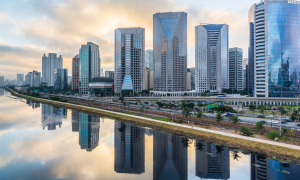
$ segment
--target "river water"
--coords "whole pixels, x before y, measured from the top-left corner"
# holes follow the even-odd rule
[[[95,179],[112,180],[118,179],[139,180],[191,180],[208,179],[253,180],[266,179],[271,180],[300,179],[300,166],[291,163],[281,162],[259,155],[254,154],[241,150],[230,149],[213,144],[204,140],[200,141],[192,140],[187,138],[136,126],[105,117],[96,116],[68,109],[60,108],[20,98],[14,97],[8,92],[0,88],[0,180],[21,179],[39,180],[46,179],[66,179],[91,180]]]

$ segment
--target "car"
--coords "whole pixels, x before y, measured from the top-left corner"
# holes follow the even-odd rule
[[[269,116],[265,116],[265,118],[272,119],[274,119],[276,117],[272,115],[267,115]]]
[[[282,118],[283,121],[287,122],[291,122],[293,121],[289,118]]]
[[[261,118],[265,118],[265,116],[263,115],[259,115],[256,117]]]
[[[268,123],[272,124],[270,123],[275,124],[279,124],[279,121],[278,121],[273,120]]]

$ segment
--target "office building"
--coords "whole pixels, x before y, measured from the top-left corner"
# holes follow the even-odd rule
[[[27,85],[31,86],[32,78],[32,72],[30,72],[26,74],[25,77],[25,85]]]
[[[54,72],[54,90],[57,91],[62,91],[67,90],[68,84],[68,70],[66,69],[55,69]]]
[[[96,77],[98,78],[93,78],[89,84],[89,88],[90,94],[97,94],[108,95],[112,95],[112,93],[114,90],[114,80],[113,78],[101,77]]]
[[[243,89],[243,70],[242,66],[243,60],[243,49],[239,48],[230,48],[229,51],[229,89],[233,90],[242,91]]]
[[[114,78],[114,71],[105,71],[105,77],[112,78]]]
[[[187,69],[187,81],[186,79],[187,85],[187,91],[191,91],[191,71],[188,67]]]
[[[223,89],[229,89],[229,81],[228,60],[229,56],[228,51],[228,25],[224,24],[210,24],[206,25],[202,25],[196,26],[195,31],[195,43],[196,41],[195,50],[195,65],[196,63],[195,72],[195,90],[199,92],[204,92],[208,90],[212,92],[222,92]]]
[[[145,89],[145,85],[144,81],[145,77],[145,64],[144,60],[145,56],[144,54],[145,52],[144,47],[145,49],[145,29],[139,27],[135,28],[119,28],[115,30],[115,79],[114,77],[115,83],[115,93],[121,93],[126,90],[132,96],[141,91]]]
[[[145,70],[145,88],[146,90],[150,90],[153,89],[153,71],[151,71],[151,69],[146,67]]]
[[[246,65],[246,88],[249,92],[249,95],[251,93],[249,87],[250,89],[250,74],[249,65],[250,64]]]
[[[77,54],[74,58],[73,56],[72,63],[72,90],[76,90],[79,89],[79,55]]]
[[[72,85],[72,76],[68,76],[68,85]]]
[[[226,180],[230,178],[230,162],[229,149],[225,147],[219,146],[209,143],[197,141],[196,146],[196,176],[202,179],[222,179]]]
[[[187,90],[186,84],[187,54],[187,13],[183,12],[169,12],[165,13],[157,13],[153,15],[153,31],[154,35],[153,40],[153,55],[154,65],[153,69],[154,73],[154,91],[174,92],[185,91]]]
[[[17,74],[17,84],[18,86],[22,86],[24,81],[24,74]]]
[[[100,71],[100,77],[104,77],[105,76],[103,68],[101,68]]]
[[[300,93],[299,81],[300,63],[300,54],[298,53],[300,50],[300,5],[298,1],[282,0],[265,0],[265,1],[252,6],[249,11],[249,51],[250,89],[254,97],[297,97]]]
[[[47,83],[48,86],[54,86],[54,69],[64,68],[63,67],[63,59],[61,55],[58,58],[56,53],[50,53],[49,52],[48,57],[44,54],[44,55],[42,58],[42,78],[41,82],[46,83]]]
[[[177,136],[170,134],[165,133],[158,131],[154,131],[153,138],[153,179],[157,180],[158,179],[170,179],[187,180],[188,178],[187,165],[188,167],[187,160],[187,147],[183,145],[184,137]]]
[[[88,85],[92,79],[96,77],[100,77],[100,55],[99,46],[91,42],[88,42],[87,45],[81,45],[81,49],[79,51],[79,57],[80,61],[79,70],[79,93],[82,94],[88,94],[89,90],[88,89]]]
[[[100,117],[93,116],[88,114],[79,112],[79,144],[81,148],[81,149],[85,149],[86,151],[90,152],[98,146],[99,142],[99,138],[100,122]]]
[[[145,172],[145,130],[142,128],[128,124],[119,121],[115,121],[115,149],[114,171],[118,173],[135,174],[141,174]]]
[[[245,67],[242,71],[243,73],[243,79],[242,77],[243,81],[242,79],[243,85],[243,90],[246,89],[247,89],[247,71]]]
[[[5,79],[4,83],[4,87],[5,86],[9,84],[9,79]],[[1,81],[1,77],[0,79]]]
[[[0,76],[0,87],[6,86],[5,85],[4,76]]]
[[[191,74],[191,90],[194,91],[195,89],[195,67],[191,67],[193,68],[190,68]]]
[[[41,73],[37,71],[33,71],[31,75],[32,75],[31,80],[30,87],[39,87],[41,84]]]
[[[149,49],[150,50],[146,50],[145,53],[145,67],[151,69],[152,72],[153,70],[153,50]]]
[[[247,67],[245,66],[248,65],[248,58],[244,58],[242,64],[243,69]]]

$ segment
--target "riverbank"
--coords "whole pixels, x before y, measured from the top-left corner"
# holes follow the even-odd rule
[[[197,127],[162,121],[156,120],[149,118],[105,110],[98,107],[84,105],[80,105],[61,102],[44,99],[40,98],[36,98],[29,96],[19,94],[9,89],[8,89],[13,95],[29,99],[36,101],[66,108],[74,109],[90,113],[111,117],[121,121],[132,123],[143,126],[184,136],[195,139],[204,139],[224,146],[231,147],[238,149],[243,149],[252,151],[258,153],[265,154],[271,157],[275,156],[284,159],[293,160],[291,161],[300,162],[300,146],[291,145],[265,140],[233,134]]]

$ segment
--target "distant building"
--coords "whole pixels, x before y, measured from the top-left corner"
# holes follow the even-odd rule
[[[61,91],[63,90],[67,90],[68,84],[68,70],[66,69],[55,69],[54,72],[54,80],[55,78],[54,85],[54,90],[58,91],[57,90]]]
[[[81,45],[81,49],[79,51],[80,64],[79,67],[79,93],[82,94],[88,94],[89,90],[88,91],[88,86],[91,80],[96,77],[100,77],[100,55],[99,46],[91,42],[88,42],[87,45]]]
[[[242,66],[243,60],[243,49],[239,48],[230,48],[229,51],[229,89],[240,91],[244,90],[243,89],[243,70]]]
[[[151,71],[151,69],[146,67],[145,70],[145,89],[148,90],[153,89],[153,71]]]
[[[115,121],[115,144],[114,142],[115,147],[115,151],[114,170],[116,173],[137,174],[141,174],[145,172],[145,130],[142,128],[128,124],[119,121]]]
[[[125,91],[129,92],[131,96],[132,96],[145,89],[145,81],[144,83],[145,75],[145,64],[144,60],[145,56],[144,57],[145,49],[144,51],[145,45],[145,29],[139,27],[135,28],[119,28],[115,30],[115,79],[114,77],[115,83],[115,93],[121,93]]]
[[[187,69],[187,81],[186,79],[187,85],[187,91],[191,91],[191,71],[188,67]]]
[[[72,83],[72,76],[68,76],[68,85],[71,85]]]
[[[5,86],[9,84],[9,79],[5,79],[4,83],[4,87]]]
[[[195,74],[195,90],[199,92],[204,92],[208,90],[212,92],[222,92],[223,89],[229,89],[229,85],[228,58],[228,52],[229,28],[227,24],[210,24],[206,25],[202,25],[196,26],[196,36],[195,34],[196,48],[195,57],[196,61]]]
[[[187,90],[186,76],[187,62],[187,13],[183,12],[168,12],[166,13],[157,13],[153,15],[153,48],[154,70],[154,91],[174,92],[185,91]]]
[[[72,62],[72,90],[79,89],[79,55],[75,55],[77,56],[73,57]]]
[[[191,74],[191,90],[194,91],[195,89],[195,67],[191,67],[193,68],[190,68]]]
[[[250,78],[249,80],[250,76],[249,72],[250,74],[249,69],[249,65],[250,64],[246,65],[246,89],[249,91],[250,91],[249,86],[250,88],[249,81],[250,83]],[[251,92],[249,92],[249,93],[250,93]]]
[[[42,78],[41,82],[46,83],[47,83],[48,86],[54,86],[54,69],[64,68],[63,67],[63,59],[61,55],[58,58],[56,53],[50,53],[49,52],[48,57],[44,54],[44,55],[42,58]]]
[[[32,74],[31,82],[30,86],[33,87],[39,87],[41,84],[41,73],[37,71],[33,71]]]
[[[244,58],[243,60],[242,67],[243,65],[243,69],[247,67],[245,66],[248,65],[248,58]]]
[[[100,77],[105,77],[104,71],[102,67],[100,70]]]
[[[27,85],[31,86],[32,78],[32,72],[30,72],[26,74],[25,77],[25,85]]]
[[[145,53],[145,67],[151,69],[152,72],[153,70],[153,50],[149,49],[150,50],[146,50]]]
[[[18,86],[22,86],[24,81],[24,74],[17,74],[17,84]]]
[[[105,71],[105,77],[112,78],[114,78],[114,71]]]
[[[105,93],[106,92],[110,92],[114,91],[114,80],[113,78],[99,77],[95,77],[97,78],[93,78],[89,84],[89,88],[90,94],[94,94],[95,93],[95,89],[97,89]]]
[[[0,76],[0,87],[6,86],[5,85],[4,76]]]
[[[247,88],[247,71],[245,67],[243,70],[243,90]]]

